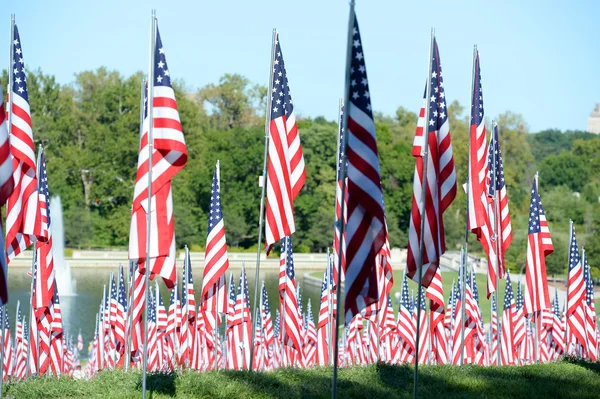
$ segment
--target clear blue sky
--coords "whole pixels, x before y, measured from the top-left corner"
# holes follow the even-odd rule
[[[184,79],[191,90],[216,81],[225,73],[240,73],[256,83],[267,84],[271,28],[278,27],[296,110],[300,115],[335,119],[338,99],[343,89],[348,2],[343,0],[264,1],[217,1],[173,0],[169,1],[115,0],[94,1],[80,0],[30,1],[13,2],[0,8],[1,43],[8,44],[10,13],[16,14],[27,66],[55,75],[60,83],[72,83],[74,73],[106,66],[127,75],[139,70],[147,70],[150,9],[155,7],[172,77]],[[430,26],[436,29],[448,99],[469,104],[472,45],[479,46],[486,115],[492,117],[507,110],[522,114],[533,132],[548,128],[586,129],[587,119],[595,103],[600,101],[600,2],[596,1],[442,1],[406,2],[402,1],[358,0],[356,8],[360,24],[374,109],[391,115],[399,105],[417,112],[420,105],[426,72]]]

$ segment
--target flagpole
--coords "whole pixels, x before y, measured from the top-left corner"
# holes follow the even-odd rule
[[[275,51],[277,30],[273,29],[272,35],[271,56],[271,60],[269,70],[269,75],[267,99],[265,114],[265,130],[264,153],[264,157],[262,175],[259,181],[259,185],[261,185],[261,196],[259,218],[257,257],[255,273],[255,282],[253,302],[255,305],[257,301],[257,295],[260,267],[260,262],[263,222],[264,218],[265,198],[266,189],[268,177],[267,172],[267,166],[269,139],[269,131],[271,115],[271,108],[273,73],[274,70],[273,65],[275,58]],[[253,324],[252,333],[252,341],[254,341],[255,331],[254,325]],[[253,355],[253,345],[251,345],[251,360]],[[250,371],[252,371],[252,364],[250,364]],[[253,320],[257,319],[255,314]]]
[[[241,344],[242,351],[241,356],[242,356],[241,361],[241,369],[243,369],[245,360],[246,359],[245,354],[245,332],[244,323],[245,301],[246,301],[245,294],[245,284],[244,279],[240,279],[241,305],[241,330],[242,335]],[[244,263],[242,263],[242,276],[246,276]],[[251,371],[251,364],[249,367]],[[254,335],[254,333],[251,334]]]
[[[431,81],[432,69],[433,51],[435,36],[435,29],[431,28],[430,47],[428,65],[428,73],[426,83],[426,103],[424,109],[425,115],[425,125],[423,131],[422,158],[423,156],[423,175],[421,189],[420,213],[421,221],[419,243],[419,258],[417,268],[417,282],[419,289],[417,301],[416,326],[415,353],[416,360],[415,364],[413,384],[413,398],[417,399],[418,371],[420,342],[420,325],[421,299],[424,247],[425,210],[427,183],[429,149],[429,128],[428,123],[430,116],[430,112],[429,99],[431,95]]]
[[[9,59],[8,82],[8,86],[7,90],[8,96],[8,110],[7,108],[8,116],[8,123],[7,128],[9,137],[11,136],[12,130],[12,111],[13,97],[12,93],[13,77],[11,70],[13,68],[14,58],[13,60],[14,38],[15,14],[11,14],[10,44],[9,49]]]
[[[153,162],[152,158],[153,152],[153,105],[154,95],[153,91],[154,85],[153,70],[155,61],[154,57],[156,36],[156,11],[152,10],[151,18],[150,59],[148,75],[148,118],[149,122],[148,127],[148,188],[147,199],[148,203],[147,220],[147,230],[146,261],[144,289],[144,328],[143,335],[144,339],[143,352],[142,385],[142,399],[146,399],[147,387],[146,381],[147,371],[147,358],[148,336],[147,332],[148,318],[148,300],[150,265],[151,238],[152,178],[152,172]]]
[[[348,116],[349,112],[344,112],[342,119],[342,126],[344,132],[342,142],[342,164],[340,168],[341,191],[340,210],[341,220],[339,233],[340,237],[338,245],[338,270],[336,292],[337,301],[336,308],[336,320],[333,339],[334,351],[332,383],[332,398],[337,398],[337,385],[338,363],[339,345],[338,340],[341,297],[341,275],[342,271],[343,241],[345,225],[343,216],[345,212],[345,202],[347,167],[347,157],[348,127]],[[348,25],[345,73],[344,100],[345,107],[349,104],[351,58],[353,41],[353,33],[355,18],[355,14],[354,10],[355,4],[355,0],[350,0],[349,18]]]
[[[326,283],[325,281],[325,286],[327,290],[327,307],[328,311],[327,318],[327,328],[326,326],[327,341],[326,342],[330,344],[327,347],[328,359],[328,363],[332,362],[331,361],[332,355],[332,344],[331,346],[332,330],[333,326],[332,325],[333,320],[332,317],[333,313],[332,310],[332,294],[330,284],[331,262],[331,258],[330,249],[328,246],[327,251],[327,261],[325,275]]]
[[[537,312],[534,313],[534,314],[536,330],[535,340],[535,344],[536,354],[535,352],[536,361],[540,361],[539,343],[540,339],[539,334],[539,316],[541,313],[542,309],[541,309]],[[539,176],[537,170],[535,175],[536,181],[536,187],[538,190],[538,196],[539,194],[538,180]],[[572,220],[570,220],[571,232],[572,233],[573,225]],[[568,273],[567,275],[567,282],[568,280]],[[542,256],[546,256],[543,253]],[[572,237],[571,233],[570,237]],[[569,245],[569,249],[570,251],[570,247]],[[539,315],[538,314],[539,311]]]
[[[469,226],[469,186],[470,168],[468,168],[468,176],[466,186],[466,212],[465,241],[463,259],[462,267],[463,271],[466,269],[468,261],[468,248]],[[464,330],[465,306],[461,306],[461,316],[463,325],[461,329],[461,348],[460,365],[464,365]],[[473,106],[473,95],[475,75],[476,71],[475,71],[477,51],[477,47],[475,44],[473,51],[473,57],[471,95],[471,109]],[[461,300],[465,301],[466,289],[466,280],[464,271],[461,278]],[[470,154],[470,138],[468,141],[468,154]]]

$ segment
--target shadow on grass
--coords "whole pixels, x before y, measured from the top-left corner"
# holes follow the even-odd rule
[[[175,381],[178,376],[174,373],[165,374],[161,373],[152,373],[147,375],[146,383],[146,387],[149,394],[149,398],[152,398],[154,393],[157,393],[174,397],[177,395]],[[142,387],[142,383],[141,378],[136,387],[141,391]]]
[[[595,373],[600,375],[600,362],[591,363],[577,358],[570,357],[564,359],[565,362],[579,366],[591,371]]]

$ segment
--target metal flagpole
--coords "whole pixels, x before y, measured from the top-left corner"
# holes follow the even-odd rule
[[[462,268],[463,271],[461,279],[461,299],[463,302],[463,306],[461,306],[461,316],[463,325],[461,329],[461,347],[460,365],[464,365],[464,334],[465,308],[464,304],[466,292],[466,286],[465,288],[466,280],[465,271],[467,266],[468,258],[468,248],[469,226],[469,186],[470,166],[468,169],[468,176],[466,186],[466,212],[465,241]],[[473,95],[475,75],[475,68],[477,52],[477,47],[475,44],[473,51],[473,57],[471,95],[471,109],[473,106]],[[470,138],[468,141],[468,155],[470,152]]]
[[[218,353],[217,342],[219,335],[219,331],[220,317],[219,313],[220,307],[219,301],[220,297],[220,283],[223,279],[223,288],[225,288],[225,282],[226,284],[225,276],[224,272],[214,285],[215,288],[214,295],[216,295],[216,301],[215,324],[215,328],[213,332],[215,341],[214,342],[214,353],[215,359],[214,366],[216,371],[218,368]],[[217,178],[217,183],[220,188],[220,160],[217,160],[216,164]]]
[[[148,337],[147,331],[148,319],[148,300],[150,265],[151,235],[152,186],[152,172],[153,162],[152,158],[153,152],[153,103],[154,95],[153,91],[154,85],[154,78],[153,70],[155,61],[154,57],[156,36],[156,11],[152,10],[151,18],[150,51],[150,59],[148,75],[148,118],[149,122],[148,127],[148,190],[147,199],[148,203],[147,220],[147,229],[146,233],[147,237],[144,291],[144,329],[143,334],[144,340],[142,358],[143,356],[142,381],[142,399],[146,399],[147,383],[146,385],[147,367],[147,359]]]
[[[116,348],[112,347],[114,340],[112,337],[113,336],[113,332],[111,324],[112,324],[112,291],[114,279],[114,272],[110,271],[110,282],[108,306],[108,322],[109,326],[108,330],[109,350],[111,350],[113,354],[108,353],[110,357],[112,355],[112,359],[113,369],[116,369]]]
[[[241,323],[242,329],[241,327],[242,333],[241,345],[242,353],[241,351],[242,359],[242,365],[241,369],[242,369],[246,358],[245,355],[245,332],[244,323],[245,301],[246,301],[245,294],[245,285],[243,279],[240,279],[241,305]],[[243,262],[242,265],[242,275],[245,275],[245,267]],[[248,367],[251,368],[251,366]]]
[[[106,338],[104,335],[104,326],[106,322],[106,317],[105,319],[106,313],[105,303],[106,299],[106,286],[104,283],[103,290],[103,294],[102,301],[100,307],[100,313],[102,322],[100,326],[102,330],[103,334],[102,333],[103,357],[102,361],[103,367],[106,362],[107,354],[105,353],[106,347],[107,346],[103,344]]]
[[[32,274],[30,294],[30,315],[29,313],[30,329],[31,327],[31,320],[32,316],[35,318],[33,314],[33,297],[32,299],[33,293],[33,278],[35,271],[36,256],[37,256],[36,250],[34,248],[32,255]],[[31,372],[30,362],[31,346],[31,336],[28,332],[28,342],[26,368],[27,372],[27,376],[30,376]],[[25,334],[25,327],[24,332]]]
[[[338,363],[339,345],[338,341],[340,309],[341,305],[341,275],[342,271],[343,241],[345,225],[343,216],[345,212],[345,202],[347,167],[347,154],[348,130],[348,116],[349,112],[344,112],[342,119],[342,125],[344,133],[342,143],[342,164],[340,168],[341,192],[340,210],[341,220],[339,231],[340,237],[338,245],[338,270],[336,292],[337,301],[336,318],[333,341],[334,349],[332,384],[332,398],[337,398],[337,385]],[[355,18],[355,0],[350,0],[349,19],[348,24],[345,75],[344,98],[344,103],[347,108],[349,103],[350,87],[350,75],[351,59],[353,40],[353,34]]]
[[[501,225],[498,221],[498,206],[497,173],[498,153],[496,149],[500,146],[497,141],[499,137],[499,129],[496,121],[492,119],[492,136],[491,138],[494,142],[494,146],[492,150],[492,173],[494,185],[492,189],[494,194],[493,201],[493,217],[494,221],[493,225],[492,242],[495,247],[496,265],[496,274],[495,278],[496,288],[496,293],[499,293],[499,277],[501,256],[500,251],[502,250],[501,239]],[[500,366],[501,362],[500,358],[501,354],[501,338],[500,329],[497,332],[498,337],[497,338],[497,365]],[[495,300],[497,312],[499,308],[499,300],[498,295],[495,295]]]
[[[275,58],[275,48],[276,44],[277,30],[273,29],[272,35],[271,56],[271,60],[269,70],[269,77],[266,109],[265,112],[265,135],[264,156],[262,176],[259,179],[259,184],[261,187],[261,196],[259,218],[258,238],[257,255],[255,275],[255,282],[253,303],[256,304],[257,300],[257,294],[260,269],[260,261],[262,238],[265,202],[265,196],[268,177],[267,172],[268,149],[269,143],[269,130],[271,115],[271,108],[273,73],[274,70],[273,65]],[[252,341],[254,341],[255,329],[253,325],[252,332]],[[253,353],[253,344],[250,349],[252,359]],[[252,371],[252,364],[250,364],[250,371]],[[256,320],[256,315],[254,315],[254,320]]]
[[[429,150],[429,130],[427,121],[430,119],[430,112],[429,99],[431,95],[431,85],[432,65],[435,34],[434,28],[431,29],[430,48],[428,62],[428,73],[426,83],[426,91],[425,120],[426,122],[423,131],[423,143],[422,147],[423,167],[423,174],[421,190],[421,201],[419,205],[419,210],[421,217],[421,221],[419,243],[419,256],[418,265],[416,269],[417,275],[417,282],[419,290],[417,296],[416,330],[415,347],[415,365],[413,383],[413,398],[417,399],[418,371],[420,342],[420,324],[421,302],[422,278],[423,270],[424,242],[425,216],[427,181]]]
[[[286,364],[285,349],[285,325],[284,321],[286,316],[286,310],[287,288],[288,278],[287,269],[287,265],[286,265],[285,278],[284,276],[285,281],[283,293],[283,301],[280,305],[281,309],[280,320],[280,339],[282,343],[281,348],[281,354],[282,364],[285,368]],[[281,242],[286,242],[285,246],[282,244],[281,250],[285,253],[287,250],[287,241],[285,239]],[[286,262],[287,264],[287,253],[286,256]]]
[[[187,330],[188,332],[185,337],[186,345],[187,350],[189,350],[190,356],[186,356],[186,366],[189,367],[190,363],[190,357],[193,356],[192,350],[192,346],[190,341],[192,332],[190,328],[188,316],[189,316],[189,304],[190,300],[189,295],[189,290],[187,277],[189,265],[188,254],[188,248],[185,244],[184,251],[185,256],[184,259],[184,267],[182,279],[182,289],[185,282],[186,305],[185,303],[184,318],[182,315],[182,323],[186,323],[188,325]]]

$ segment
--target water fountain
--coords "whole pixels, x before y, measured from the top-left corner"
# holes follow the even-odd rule
[[[53,245],[53,254],[55,277],[60,298],[76,295],[76,282],[72,277],[70,265],[64,260],[64,237],[63,214],[61,200],[59,196],[55,196],[50,199],[50,210]]]

